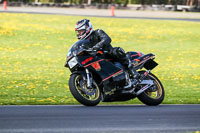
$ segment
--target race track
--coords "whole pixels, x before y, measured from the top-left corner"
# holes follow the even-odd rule
[[[162,105],[154,107],[142,105],[120,105],[88,107],[77,105],[70,106],[66,105],[47,106],[0,106],[0,133],[22,133],[20,132],[37,133],[41,132],[44,133],[58,132],[77,133],[134,133],[138,133],[170,132],[193,132],[200,131],[200,105]]]

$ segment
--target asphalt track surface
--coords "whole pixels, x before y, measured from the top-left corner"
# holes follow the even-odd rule
[[[148,133],[183,133],[194,132],[200,131],[200,105],[162,105],[154,107],[150,106],[140,105],[104,105],[93,107],[87,107],[79,105],[62,105],[48,106],[42,105],[44,106],[0,106],[0,133],[41,133],[39,132],[46,133],[64,133],[62,132],[71,133]]]
[[[144,11],[124,10],[115,10],[114,16],[111,16],[111,10],[109,9],[89,9],[69,8],[57,8],[37,7],[7,7],[7,10],[3,10],[3,7],[0,8],[0,13],[21,13],[38,14],[42,14],[61,15],[75,16],[92,17],[98,17],[115,18],[119,18],[124,19],[122,18],[133,19],[142,19],[161,20],[172,20],[187,21],[200,22],[200,13],[187,12],[189,13],[162,11]]]

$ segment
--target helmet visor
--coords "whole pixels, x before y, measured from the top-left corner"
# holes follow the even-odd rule
[[[75,31],[78,38],[79,40],[86,32],[86,30],[84,29],[80,30],[77,30]]]

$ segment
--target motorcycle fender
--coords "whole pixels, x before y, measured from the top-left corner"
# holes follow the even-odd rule
[[[71,75],[75,74],[79,74],[82,75],[84,80],[87,80],[87,75],[85,71],[74,71]]]

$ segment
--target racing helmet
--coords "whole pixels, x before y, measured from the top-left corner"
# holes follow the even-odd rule
[[[82,19],[84,20],[81,20],[76,23],[75,30],[77,37],[79,40],[83,40],[87,38],[88,36],[89,38],[89,36],[93,31],[93,27],[91,22],[89,21],[91,20],[86,19]]]

